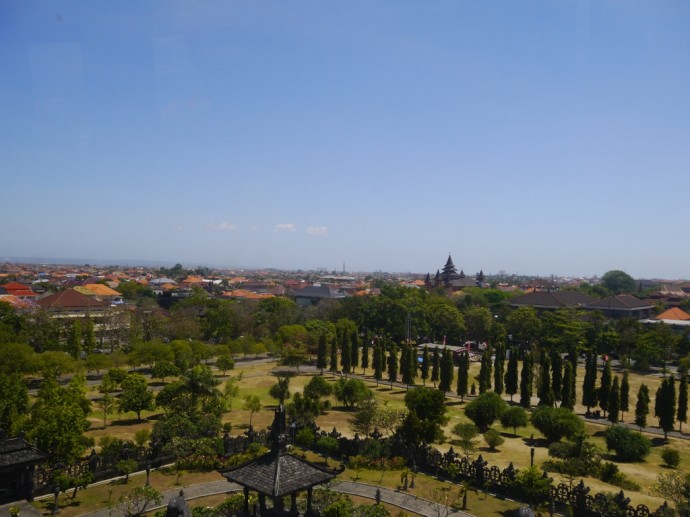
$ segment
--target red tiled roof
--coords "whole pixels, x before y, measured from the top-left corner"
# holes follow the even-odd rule
[[[66,309],[77,309],[100,308],[108,307],[110,303],[94,299],[78,292],[73,289],[67,289],[50,295],[38,300],[38,304],[42,307],[55,310]]]

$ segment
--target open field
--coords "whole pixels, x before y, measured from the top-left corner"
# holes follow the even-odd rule
[[[240,390],[238,397],[233,401],[233,409],[224,415],[223,421],[233,423],[233,434],[241,434],[247,429],[250,413],[242,409],[243,399],[246,395],[257,395],[261,400],[262,410],[254,414],[252,423],[256,429],[265,428],[271,423],[276,402],[267,393],[276,380],[270,371],[275,367],[275,363],[262,363],[256,364],[240,362],[229,375],[242,378],[238,383]],[[632,500],[631,505],[646,504],[653,510],[664,501],[651,495],[651,488],[658,474],[667,470],[662,464],[660,454],[663,447],[668,446],[678,449],[681,455],[681,465],[678,469],[683,473],[690,473],[690,440],[670,438],[668,444],[663,443],[659,436],[650,435],[654,445],[651,454],[641,463],[619,463],[619,469],[642,488],[639,492],[625,492]],[[479,451],[490,464],[505,467],[511,462],[518,468],[529,467],[530,459],[529,438],[533,433],[538,442],[535,451],[535,464],[539,465],[548,459],[548,451],[540,433],[530,426],[518,430],[517,436],[495,424],[505,438],[505,443],[495,452],[489,452],[481,439]],[[93,425],[87,434],[97,440],[100,436],[107,435],[133,440],[136,430],[150,427],[160,411],[142,413],[142,423],[137,422],[135,414],[109,415],[107,428],[103,429],[102,414],[96,407],[90,417]],[[345,435],[353,435],[348,425],[353,413],[342,409],[335,399],[331,398],[332,409],[317,419],[317,423],[321,428],[329,430],[335,427]],[[377,386],[369,368],[365,381],[379,399],[396,406],[404,406],[405,387],[391,386],[384,380]],[[456,398],[450,398],[447,402],[449,420],[444,430],[448,441],[436,446],[443,452],[453,445],[453,438],[450,431],[456,423],[468,421],[463,410],[465,403]],[[631,372],[629,376],[630,386],[630,406],[633,411],[640,384],[645,383],[653,396],[661,381],[661,375],[642,375]],[[607,425],[587,422],[585,427],[595,443],[605,452],[605,445],[602,434]],[[313,369],[304,368],[305,372],[291,379],[289,388],[292,393],[301,391],[314,373]],[[619,488],[588,477],[585,481],[594,491],[619,492]],[[383,477],[386,486],[397,486],[400,480],[391,479],[399,474],[390,473]],[[578,368],[577,384],[579,401],[584,369]],[[470,379],[479,374],[479,365],[471,363]],[[370,476],[378,481],[380,473],[360,473],[363,481]],[[324,377],[334,384],[340,376],[325,372]],[[578,404],[576,412],[582,414],[586,409]],[[626,421],[632,420],[633,414],[629,411],[625,416]],[[653,425],[657,422],[649,415],[648,422]],[[553,475],[556,481],[560,481],[559,476]],[[361,368],[355,371],[361,375]],[[619,375],[623,372],[613,372]]]

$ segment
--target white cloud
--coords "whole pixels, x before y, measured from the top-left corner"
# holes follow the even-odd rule
[[[291,223],[284,223],[280,224],[276,224],[274,228],[274,232],[285,231],[291,232],[295,232],[297,229],[296,225]]]
[[[312,226],[306,229],[307,234],[323,237],[327,237],[328,235],[328,231],[327,227],[323,226]]]
[[[237,229],[237,225],[230,223],[226,222],[218,223],[207,223],[206,228],[210,230],[221,231],[232,231]]]

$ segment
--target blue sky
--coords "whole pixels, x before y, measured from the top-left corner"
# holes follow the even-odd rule
[[[0,146],[3,200],[0,204],[0,256],[161,260],[249,267],[342,269],[435,272],[451,251],[456,264],[467,272],[590,275],[621,268],[636,277],[689,278],[690,242],[687,229],[690,186],[690,4],[685,1],[391,1],[236,2],[232,1],[56,1],[6,0],[0,4]]]

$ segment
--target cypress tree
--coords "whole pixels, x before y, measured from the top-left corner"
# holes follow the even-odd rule
[[[350,335],[351,359],[351,370],[354,374],[355,368],[359,366],[359,339],[356,331],[353,331]]]
[[[405,384],[411,385],[415,385],[415,380],[417,376],[417,359],[416,350],[413,346],[409,345],[407,347],[408,358],[407,362],[408,376],[410,382]]]
[[[338,369],[337,364],[338,360],[337,351],[337,343],[335,339],[332,339],[330,346],[330,361],[329,370],[332,372],[336,372]]]
[[[529,408],[531,405],[531,398],[533,390],[532,356],[530,352],[526,352],[523,361],[520,385],[520,405],[525,408]]]
[[[430,358],[429,355],[428,347],[424,346],[422,358],[421,371],[421,377],[425,386],[426,381],[429,377]]]
[[[562,357],[558,351],[554,351],[551,355],[552,383],[552,389],[555,401],[562,401],[563,381],[563,364]]]
[[[630,389],[627,369],[623,374],[620,390],[620,403],[621,417],[621,421],[623,421],[623,415],[629,411],[629,393]]]
[[[363,341],[361,361],[361,366],[363,370],[363,374],[366,375],[366,370],[369,366],[369,337],[365,334]]]
[[[552,407],[554,404],[554,396],[550,374],[551,366],[549,356],[546,351],[542,351],[541,355],[540,368],[539,391],[538,389],[539,405],[542,406],[548,406]]]
[[[383,365],[381,358],[381,351],[382,345],[375,344],[373,348],[372,367],[374,371],[374,377],[377,382],[378,387],[378,382],[382,379]]]
[[[675,380],[673,376],[670,376],[665,378],[662,383],[661,390],[662,395],[661,400],[661,410],[659,415],[659,425],[664,432],[664,439],[667,440],[668,431],[669,432],[673,431],[675,421],[676,409],[676,399]]]
[[[599,406],[604,412],[605,417],[609,406],[609,401],[612,379],[610,363],[610,359],[608,359],[605,364],[600,381],[600,385],[599,390],[597,396],[599,402]]]
[[[596,406],[597,404],[596,383],[597,371],[596,367],[597,359],[596,353],[591,349],[587,352],[587,357],[585,365],[585,373],[582,390],[582,403],[587,409],[587,413],[589,414],[591,408]]]
[[[454,367],[452,354],[449,349],[445,348],[441,357],[439,389],[444,393],[450,391],[452,384]]]
[[[327,340],[325,334],[321,334],[319,337],[319,341],[318,345],[316,367],[320,369],[320,373],[322,374],[327,365]]]
[[[569,347],[567,360],[571,363],[572,369],[571,392],[570,396],[574,406],[577,400],[576,390],[577,372],[578,356],[577,345],[573,343]]]
[[[688,389],[687,376],[685,373],[681,378],[679,388],[678,398],[677,419],[679,423],[679,431],[683,432],[682,431],[682,424],[687,422],[688,400]]]
[[[351,361],[352,359],[351,344],[349,336],[346,332],[343,336],[341,343],[341,364],[343,373],[347,374],[351,372]]]
[[[491,389],[491,352],[488,346],[483,353],[481,358],[481,362],[479,378],[479,393],[481,394]]]
[[[518,354],[516,348],[511,348],[507,369],[505,376],[505,392],[510,395],[512,403],[513,397],[518,391]]]
[[[93,353],[96,347],[96,342],[94,322],[91,318],[87,316],[85,320],[84,333],[84,345],[85,351],[89,354]]]
[[[469,355],[466,351],[460,354],[456,391],[457,395],[461,396],[462,401],[468,392],[469,370]]]
[[[403,344],[400,349],[399,366],[399,371],[401,375],[402,379],[401,379],[403,383],[407,385],[406,379],[409,372],[408,364],[409,356],[407,352],[407,348],[409,347],[409,344]]]
[[[562,387],[561,402],[561,406],[568,409],[572,411],[574,408],[575,403],[575,399],[571,388],[574,381],[573,374],[573,369],[571,361],[566,361],[564,371]]]
[[[391,343],[389,355],[388,360],[388,379],[390,382],[391,388],[393,383],[393,382],[397,382],[398,370],[397,347],[395,344]]]
[[[647,426],[647,417],[649,413],[649,406],[650,400],[649,391],[646,385],[642,384],[639,389],[637,399],[635,411],[635,424],[641,429]]]
[[[500,395],[504,392],[504,381],[505,349],[506,351],[504,343],[499,342],[496,348],[494,364],[494,392]]]
[[[434,384],[434,387],[436,387],[436,384],[439,379],[440,373],[440,362],[439,347],[435,347],[433,353],[432,368],[431,379]]]
[[[618,422],[619,413],[620,405],[620,394],[619,381],[617,376],[615,376],[610,390],[608,407],[609,409],[608,416],[608,420],[614,424]]]

